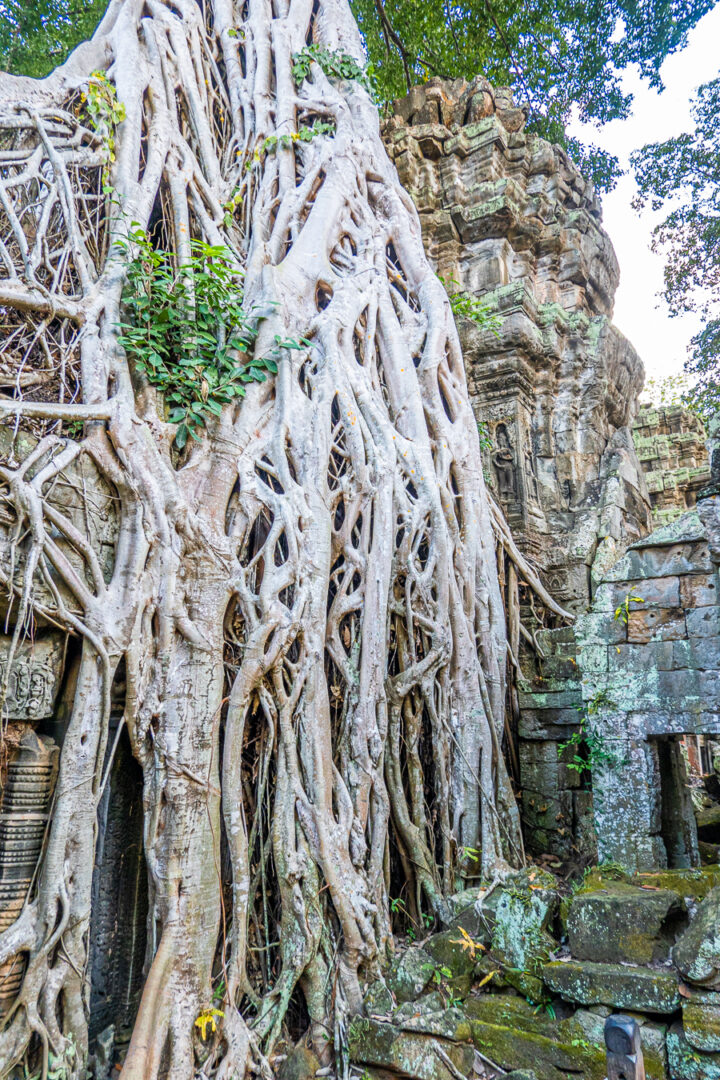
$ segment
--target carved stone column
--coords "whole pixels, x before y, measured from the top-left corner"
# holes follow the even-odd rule
[[[19,916],[29,891],[41,851],[48,820],[51,799],[57,775],[59,751],[53,740],[28,730],[10,753],[0,804],[0,933],[8,928]],[[24,971],[24,959],[20,954],[0,966],[0,1017],[5,1015],[19,991]]]

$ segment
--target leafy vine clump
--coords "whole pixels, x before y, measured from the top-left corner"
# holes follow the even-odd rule
[[[446,290],[454,316],[469,319],[481,330],[489,330],[499,336],[500,319],[498,315],[492,312],[490,306],[484,303],[469,293],[460,289],[459,282],[454,278],[447,280],[438,274],[439,278]]]
[[[128,241],[120,245],[135,250],[128,266],[123,302],[130,319],[120,324],[119,342],[133,359],[136,367],[163,394],[169,422],[178,424],[176,443],[181,450],[190,436],[197,440],[209,414],[219,415],[223,405],[245,394],[244,384],[266,380],[268,373],[277,373],[277,348],[270,356],[258,358],[252,354],[257,331],[254,320],[243,310],[242,271],[236,266],[228,249],[192,239],[190,260],[178,268],[174,254],[154,248],[147,232],[133,224]]]
[[[108,183],[110,166],[115,160],[116,131],[119,124],[127,118],[124,104],[118,101],[115,87],[101,71],[94,71],[88,81],[87,91],[81,94],[80,99],[95,129],[103,138],[106,159],[103,171],[103,183]]]
[[[292,72],[296,85],[300,86],[309,75],[312,63],[316,62],[328,78],[340,78],[345,80],[356,81],[372,95],[372,89],[369,70],[362,67],[353,56],[343,52],[332,50],[316,45],[309,45],[293,55]]]
[[[608,745],[602,734],[593,730],[588,730],[588,721],[604,708],[612,709],[616,705],[602,689],[588,703],[585,709],[581,709],[581,715],[578,729],[572,733],[567,742],[558,745],[559,754],[569,748],[573,749],[572,759],[565,764],[567,768],[579,773],[590,772],[595,768],[606,767],[611,769],[621,766],[624,762]]]

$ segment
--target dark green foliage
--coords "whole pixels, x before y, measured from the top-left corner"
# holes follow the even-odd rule
[[[479,300],[471,294],[461,289],[458,281],[454,277],[448,281],[438,274],[438,278],[446,289],[451,308],[455,317],[469,319],[481,330],[490,330],[498,336],[501,320],[497,314],[492,312],[491,307]]]
[[[519,0],[450,0],[351,0],[370,58],[379,95],[386,101],[405,93],[409,86],[433,76],[470,78],[479,72],[496,85],[513,85],[517,100],[528,105],[531,128],[550,140],[566,145],[576,164],[593,177],[599,189],[609,189],[618,173],[618,160],[603,152],[567,139],[563,131],[573,104],[582,120],[601,122],[627,115],[631,99],[620,89],[620,70],[633,61],[652,85],[660,86],[659,69],[664,58],[685,44],[688,32],[713,5],[713,0]],[[614,40],[620,19],[626,30]]]
[[[119,342],[133,359],[136,369],[163,393],[169,421],[178,424],[176,443],[182,449],[189,435],[198,440],[209,415],[220,415],[222,406],[245,395],[245,384],[266,379],[268,373],[276,373],[281,348],[300,348],[299,343],[276,340],[276,346],[269,357],[253,357],[257,321],[243,310],[242,274],[233,263],[229,250],[193,239],[189,263],[177,270],[173,254],[154,249],[145,231],[135,226],[126,245],[134,248],[123,299],[130,320],[121,324]]]
[[[0,0],[0,70],[36,77],[43,77],[64,60],[77,44],[91,37],[107,7],[108,0]]]
[[[685,369],[699,381],[686,395],[704,416],[720,408],[720,124],[720,81],[719,77],[699,88],[692,109],[696,129],[665,142],[650,144],[632,156],[639,192],[636,202],[638,208],[649,203],[654,210],[667,209],[667,217],[654,229],[653,248],[665,254],[664,295],[672,315],[694,312],[701,316],[706,326],[692,339],[690,356]]]
[[[566,136],[565,126],[574,105],[581,120],[601,122],[627,115],[632,99],[621,90],[619,72],[629,63],[635,63],[651,85],[660,86],[659,69],[663,58],[685,45],[688,32],[713,5],[713,0],[500,0],[436,0],[351,0],[371,61],[366,71],[349,55],[312,44],[294,56],[294,75],[299,85],[306,78],[314,59],[328,76],[356,80],[373,91],[379,100],[387,102],[432,75],[469,78],[479,73],[497,85],[513,85],[517,99],[529,107],[529,129],[565,146],[576,164],[594,180],[599,190],[610,190],[620,172],[616,157]],[[92,35],[108,0],[0,0],[0,69],[35,76],[47,74],[77,43]]]
[[[371,92],[370,82],[367,72],[357,62],[354,57],[348,54],[323,48],[317,45],[311,45],[304,48],[293,56],[292,74],[296,83],[299,87],[309,75],[312,62],[316,62],[327,76],[331,77],[357,81]]]

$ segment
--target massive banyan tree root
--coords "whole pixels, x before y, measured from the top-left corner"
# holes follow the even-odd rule
[[[468,850],[481,850],[481,875],[491,877],[522,857],[517,816],[501,751],[505,694],[506,640],[490,515],[459,345],[447,299],[425,258],[416,214],[382,148],[375,106],[360,83],[328,78],[317,62],[299,87],[292,76],[293,55],[310,43],[361,59],[360,41],[345,0],[113,0],[95,36],[43,83],[0,75],[0,309],[6,332],[0,347],[3,411],[12,426],[34,425],[39,441],[25,462],[9,458],[0,469],[0,488],[13,554],[2,573],[16,613],[16,640],[31,607],[83,641],[51,823],[33,891],[19,920],[0,937],[0,962],[22,951],[28,959],[22,990],[0,1036],[0,1073],[34,1046],[57,1055],[69,1033],[86,1052],[87,942],[97,806],[105,785],[111,685],[122,664],[125,724],[144,777],[144,844],[151,888],[146,983],[122,1077],[242,1076],[249,1061],[263,1062],[280,1035],[291,999],[301,993],[315,1044],[342,1047],[345,1017],[361,1008],[361,985],[390,949],[390,896],[402,892],[409,911],[443,920],[446,896],[461,883]],[[279,341],[306,344],[281,349],[277,374],[211,419],[200,441],[178,453],[158,396],[117,342],[123,281],[132,248],[117,249],[131,221],[161,236],[183,264],[192,238],[227,247],[245,272],[245,308],[259,315],[256,355],[267,355]],[[86,456],[113,490],[118,524],[111,573],[106,573],[86,533],[48,497],[58,476]],[[121,123],[89,123],[79,97],[94,70],[104,70],[126,112]],[[200,1067],[196,1021],[219,981],[221,1024]],[[309,141],[265,139],[294,133],[318,120],[335,125]]]

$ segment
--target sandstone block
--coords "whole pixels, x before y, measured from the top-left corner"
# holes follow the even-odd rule
[[[617,583],[605,583],[599,587],[593,599],[593,610],[599,611],[608,610],[614,612],[620,606],[625,606],[626,600],[629,611],[645,610],[649,607],[678,607],[680,603],[680,579],[676,576]]]
[[[687,612],[686,618],[688,637],[706,638],[720,635],[720,608],[714,607],[703,607]]]
[[[627,633],[627,642],[647,642],[655,640],[672,640],[681,639],[687,636],[685,614],[680,608],[660,608],[644,611],[631,611],[628,616]]]
[[[349,1051],[350,1061],[359,1065],[375,1066],[421,1080],[455,1080],[456,1074],[448,1067],[434,1048],[435,1043],[452,1063],[453,1069],[465,1076],[470,1075],[474,1058],[473,1047],[465,1043],[455,1042],[432,1034],[406,1031],[395,1025],[361,1017],[353,1019],[349,1032]]]
[[[680,579],[680,605],[686,608],[696,608],[718,604],[718,596],[717,579],[715,575],[702,574],[704,575],[690,575]]]
[[[435,964],[433,958],[420,947],[410,947],[392,962],[387,977],[387,985],[399,1002],[412,1001],[419,997],[430,982]]]
[[[579,645],[584,648],[588,645],[614,645],[628,641],[627,627],[622,620],[614,620],[612,612],[598,613],[591,612],[579,618],[577,624],[577,636]]]
[[[539,1080],[566,1080],[571,1077],[581,1080],[603,1080],[606,1075],[606,1059],[603,1034],[604,1018],[599,1014],[583,1009],[564,1019],[555,1018],[527,1003],[524,999],[503,994],[485,994],[469,1000],[464,1004],[464,1012],[471,1024],[473,1041],[478,1050],[503,1068],[513,1070],[532,1070]],[[643,1024],[641,1034],[647,1080],[667,1080],[664,1058],[664,1047],[653,1025]]]
[[[622,961],[640,964],[667,958],[678,922],[684,916],[686,909],[684,900],[674,891],[663,889],[650,891],[618,881],[604,881],[602,887],[596,888],[591,885],[580,890],[573,899],[569,907],[567,927],[571,952],[576,959],[617,963]]]
[[[720,886],[716,886],[707,895],[698,908],[689,926],[678,940],[672,952],[672,959],[684,979],[691,983],[714,989],[720,988]]]
[[[706,1054],[698,1050],[686,1040],[681,1023],[677,1023],[672,1026],[667,1035],[667,1043],[668,1065],[673,1080],[720,1080],[720,1053]]]
[[[720,1052],[720,1007],[691,1001],[683,1001],[683,1031],[686,1039],[695,1048],[705,1052]]]
[[[566,962],[557,961],[545,965],[543,972],[543,981],[554,992],[568,1000],[581,1004],[602,1004],[624,1009],[664,1014],[670,1014],[676,1011],[680,1004],[679,983],[676,975],[643,967],[630,967],[621,965],[574,961]]]
[[[720,884],[720,867],[703,867],[686,869],[664,869],[638,872],[630,880],[632,884],[654,888],[666,889],[676,893],[685,899],[700,900],[704,899],[711,890]]]
[[[494,926],[489,955],[501,962],[505,980],[534,1002],[542,999],[542,987],[540,977],[543,965],[556,944],[546,929],[558,907],[559,897],[556,882],[552,875],[533,866],[512,876],[501,889],[494,907]]]
[[[672,670],[676,667],[675,660],[674,645],[679,643],[672,641],[654,641],[641,644],[635,643],[624,645],[620,645],[609,651],[608,666],[610,671],[628,671],[633,672],[667,670]],[[687,667],[686,663],[681,663],[680,667]]]

